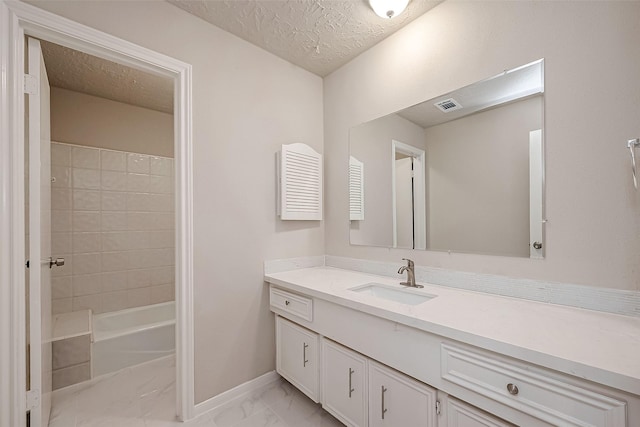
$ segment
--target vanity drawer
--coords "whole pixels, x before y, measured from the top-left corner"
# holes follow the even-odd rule
[[[311,298],[305,297],[280,289],[270,286],[270,305],[288,313],[292,314],[310,322],[312,321],[313,315],[313,302]]]
[[[508,406],[554,425],[569,426],[626,427],[626,403],[599,393],[585,383],[583,388],[580,380],[534,367],[530,365],[473,348],[461,347],[443,343],[441,347],[441,375],[444,380],[468,389]]]

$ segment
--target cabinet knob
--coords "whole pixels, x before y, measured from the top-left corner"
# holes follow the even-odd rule
[[[507,388],[508,392],[512,395],[517,395],[519,392],[519,390],[517,386],[512,383],[508,383],[510,384],[507,384]]]
[[[288,305],[290,304],[290,301],[289,300],[285,300],[285,305],[289,306]]]

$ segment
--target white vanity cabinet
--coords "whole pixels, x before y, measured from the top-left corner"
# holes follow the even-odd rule
[[[319,402],[320,387],[319,376],[319,335],[278,316],[276,320],[276,360],[277,372],[304,393],[315,402]]]
[[[369,427],[397,427],[401,426],[422,427],[435,427],[437,423],[436,408],[436,390],[407,376],[378,363],[373,361],[369,361]]]
[[[327,339],[322,339],[322,367],[321,371],[323,396],[322,402],[325,409],[345,424],[350,426],[367,427],[368,394],[367,385],[367,358],[345,347]]]
[[[449,396],[444,395],[439,399],[441,403],[443,414],[439,427],[515,427],[514,425],[499,419],[466,403]]]

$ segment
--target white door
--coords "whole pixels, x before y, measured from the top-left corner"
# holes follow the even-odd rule
[[[407,376],[378,363],[369,360],[369,427],[398,427],[402,426],[421,427],[436,427],[436,390]]]
[[[414,249],[414,221],[413,180],[412,157],[408,156],[401,158],[396,158],[395,162],[396,166],[395,171],[395,198],[396,220],[396,248]]]
[[[51,403],[52,376],[51,325],[51,276],[50,267],[51,245],[51,219],[50,144],[50,100],[49,85],[39,41],[28,38],[28,75],[26,81],[29,92],[26,119],[28,123],[27,140],[28,147],[29,197],[29,279],[28,283],[29,297],[29,345],[30,423],[30,427],[44,427],[48,425]]]
[[[361,355],[327,339],[322,340],[322,379],[323,407],[348,426],[359,427],[367,427],[367,359]]]
[[[304,393],[315,402],[319,402],[319,337],[315,333],[277,316],[276,321],[276,366],[277,372]]]
[[[530,144],[529,142],[530,154],[529,158],[530,164],[530,258],[543,258],[543,214],[542,210],[543,196],[543,164],[542,141],[542,129],[530,131]]]

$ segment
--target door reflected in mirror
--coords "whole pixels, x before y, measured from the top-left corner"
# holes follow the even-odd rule
[[[544,95],[543,59],[355,127],[350,130],[349,188],[350,204],[350,242],[354,245],[361,245],[541,258],[545,247],[533,243],[543,243],[543,117]]]

